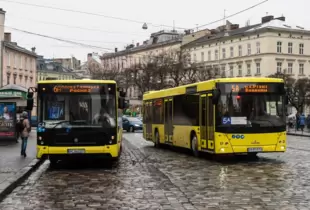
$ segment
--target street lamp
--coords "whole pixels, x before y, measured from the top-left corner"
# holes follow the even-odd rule
[[[147,24],[145,22],[142,27],[143,30],[147,30],[148,28]]]

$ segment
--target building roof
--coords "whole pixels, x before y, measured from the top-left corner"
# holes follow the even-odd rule
[[[27,54],[34,57],[38,57],[39,56],[35,53],[22,47],[18,46],[16,42],[12,42],[4,41],[3,40],[4,46],[17,51]]]
[[[73,73],[75,72],[71,69],[63,67],[61,63],[58,62],[53,60],[54,59],[46,59],[42,57],[44,56],[38,56],[37,63],[37,70],[40,71],[47,71],[61,73]]]
[[[120,51],[113,53],[106,53],[104,54],[99,58],[104,59],[120,56],[129,54],[137,52],[144,50],[150,49],[165,45],[173,44],[177,43],[181,43],[182,41],[182,37],[180,36],[178,37],[176,37],[173,39],[161,42],[154,44],[145,44],[135,47],[121,51]]]
[[[273,19],[267,22],[251,25],[232,30],[225,31],[219,32],[215,34],[207,35],[193,41],[182,46],[183,47],[192,47],[210,43],[213,42],[218,39],[225,37],[229,37],[236,36],[248,33],[256,32],[267,29],[272,29],[282,31],[290,31],[292,30],[297,31],[301,31],[306,32],[304,31],[310,32],[309,30],[306,30],[299,26],[294,25],[290,25],[285,21],[278,19]]]

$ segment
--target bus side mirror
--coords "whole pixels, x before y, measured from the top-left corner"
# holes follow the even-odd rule
[[[27,103],[26,110],[31,111],[33,109],[34,101],[33,96],[33,92],[28,92],[27,95]]]
[[[220,97],[221,93],[219,89],[213,89],[212,92],[212,103],[215,105],[217,105]]]

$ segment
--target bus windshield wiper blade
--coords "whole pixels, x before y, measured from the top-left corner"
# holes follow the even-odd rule
[[[51,123],[51,125],[56,125],[51,129],[55,129],[58,125],[66,122],[71,122],[67,120],[62,120],[64,121],[54,122],[56,123]]]

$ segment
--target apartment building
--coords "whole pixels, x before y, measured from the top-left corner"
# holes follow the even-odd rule
[[[287,73],[296,78],[304,77],[310,75],[310,31],[295,25],[291,25],[287,23],[285,17],[274,18],[274,16],[266,16],[262,18],[261,23],[241,27],[237,24],[233,24],[227,21],[225,25],[211,31],[211,34],[188,43],[182,46],[182,50],[191,54],[191,61],[202,66],[208,66],[222,72],[228,77],[257,76],[268,76],[277,72]]]

